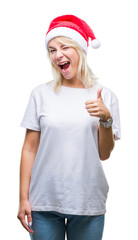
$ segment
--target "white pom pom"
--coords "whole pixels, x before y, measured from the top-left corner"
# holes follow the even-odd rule
[[[91,41],[91,46],[95,49],[100,47],[101,45],[98,39],[95,39]]]

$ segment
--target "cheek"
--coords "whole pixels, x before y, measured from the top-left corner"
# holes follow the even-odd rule
[[[50,59],[52,66],[53,64],[56,68],[56,60],[55,62],[54,58],[51,57]]]
[[[75,60],[74,58],[74,64],[73,64],[76,70],[77,68],[78,70],[79,62],[79,61],[77,57]]]
[[[74,66],[78,66],[79,62],[79,60],[78,56],[74,55],[73,54],[70,58],[72,62],[73,67]]]
[[[77,53],[76,55],[76,51],[72,56],[73,60],[73,65],[76,67],[78,67],[79,63],[79,57]]]
[[[51,55],[50,60],[53,64],[54,63],[54,59]]]

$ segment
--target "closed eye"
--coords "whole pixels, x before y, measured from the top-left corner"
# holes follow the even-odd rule
[[[70,48],[69,47],[64,47],[61,49],[65,50]],[[51,53],[52,53],[56,50],[53,49],[48,51],[50,52]]]
[[[70,47],[65,47],[62,49],[68,49]]]

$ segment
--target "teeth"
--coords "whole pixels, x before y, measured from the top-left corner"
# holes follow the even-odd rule
[[[69,62],[65,62],[58,65],[65,65],[63,64],[67,63]]]

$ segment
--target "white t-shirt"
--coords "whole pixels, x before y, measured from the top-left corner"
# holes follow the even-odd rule
[[[98,130],[99,118],[91,116],[90,115],[85,107],[85,101],[88,100],[97,98],[97,90],[103,86],[102,95],[104,103],[110,111],[113,118],[113,123],[112,128],[115,135],[115,140],[120,139],[120,122],[118,102],[117,98],[112,91],[98,83],[96,83],[93,87],[88,89],[82,88],[75,88],[62,86],[60,93],[56,94],[51,84],[45,83],[39,85],[32,90],[28,104],[22,121],[20,126],[37,131],[41,131],[39,148],[36,155],[32,171],[29,193],[29,201],[31,205],[32,211],[55,211],[66,214],[85,215],[98,215],[106,213],[106,201],[109,188],[102,166],[98,150]]]

